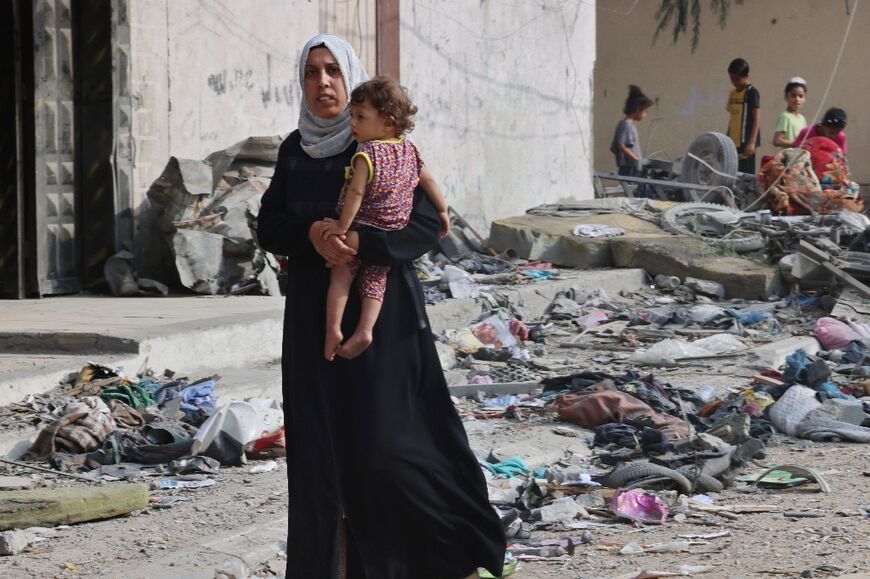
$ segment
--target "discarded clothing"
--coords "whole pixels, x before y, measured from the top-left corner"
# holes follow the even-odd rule
[[[625,230],[621,228],[609,226],[601,224],[578,224],[572,229],[572,235],[589,238],[610,237],[620,236],[625,234]]]
[[[216,408],[217,398],[214,394],[215,380],[209,379],[191,385],[181,391],[181,396],[182,400],[181,409],[186,415],[195,415],[203,412],[205,416],[203,420],[213,413]]]
[[[149,406],[154,405],[155,401],[150,391],[145,385],[138,384],[119,384],[103,389],[100,394],[100,398],[105,401],[116,400],[123,402],[128,406],[132,408],[143,408]]]
[[[595,428],[594,446],[604,446],[611,444],[625,448],[640,448],[645,453],[665,453],[669,446],[667,435],[653,428],[644,426],[639,428],[630,424],[618,424],[612,423],[602,425]]]
[[[587,371],[583,371],[567,376],[558,376],[544,379],[541,383],[544,387],[544,392],[549,392],[563,390],[567,389],[573,391],[583,390],[591,386],[601,383],[606,380],[611,381],[616,384],[621,384],[625,382],[637,379],[637,374],[629,373],[621,378],[616,378],[604,372]]]
[[[808,356],[803,349],[799,349],[786,358],[786,367],[783,375],[783,379],[786,383],[793,384],[798,383],[816,389],[828,380],[831,375],[831,370],[823,360],[814,357]]]
[[[41,431],[25,456],[30,457],[42,456],[61,451],[77,454],[95,449],[115,430],[116,425],[109,408],[99,397],[84,397],[61,408],[59,418]]]
[[[107,403],[117,427],[122,428],[139,428],[145,425],[145,420],[140,413],[133,409],[125,403],[119,400],[111,400]]]
[[[870,428],[860,426],[867,417],[863,410],[862,404],[858,401],[836,400],[831,399],[807,413],[804,419],[797,425],[795,432],[797,436],[816,441],[837,441],[870,442]]]
[[[859,185],[851,180],[845,153],[836,142],[826,137],[817,136],[805,140],[801,148],[810,154],[813,170],[820,184],[823,191],[832,191],[841,192],[863,206],[859,194]],[[861,208],[854,211],[860,212]]]
[[[556,402],[559,416],[564,420],[576,423],[587,428],[592,428],[600,425],[614,422],[619,423],[644,416],[650,417],[650,425],[666,434],[671,439],[680,439],[689,436],[689,424],[679,418],[655,412],[651,407],[629,394],[616,390],[612,381],[606,380],[581,392],[557,397]]]
[[[530,471],[519,456],[510,459],[498,462],[492,463],[488,461],[481,461],[480,465],[493,474],[499,476],[499,475],[511,478],[523,475],[528,475]]]
[[[852,185],[846,185],[844,191],[839,189],[839,185],[845,185],[842,181],[848,182],[848,171],[843,156],[827,150],[818,143],[810,143],[814,138],[807,140],[804,146],[812,151],[791,148],[780,151],[770,159],[764,162],[756,177],[758,184],[763,191],[770,190],[767,201],[774,213],[790,215],[804,215],[814,213],[835,213],[843,209],[859,212],[863,209],[863,201],[852,192]],[[829,170],[823,158],[833,160],[835,156],[836,161]],[[830,182],[826,186],[819,182],[826,179]],[[838,172],[844,173],[845,177],[835,177]],[[816,167],[823,173],[817,176]]]

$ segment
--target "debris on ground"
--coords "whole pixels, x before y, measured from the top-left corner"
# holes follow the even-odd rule
[[[436,346],[453,399],[478,457],[493,508],[498,512],[508,539],[507,569],[536,565],[557,566],[579,576],[614,577],[631,565],[631,578],[727,574],[720,553],[748,539],[756,542],[762,521],[797,522],[791,529],[820,544],[826,535],[810,535],[805,524],[827,516],[863,522],[869,515],[870,503],[864,498],[827,513],[819,501],[841,492],[845,479],[867,480],[863,471],[844,473],[816,468],[821,453],[870,441],[870,311],[864,289],[863,250],[844,249],[863,239],[862,220],[846,214],[766,221],[764,215],[721,224],[698,206],[668,214],[689,229],[702,222],[725,238],[738,229],[761,237],[755,258],[779,264],[783,290],[759,300],[732,297],[727,280],[710,279],[697,272],[651,272],[646,286],[636,290],[580,289],[571,283],[584,272],[493,250],[453,211],[456,229],[434,252],[415,263],[429,304],[462,299],[476,307],[476,314],[438,332]],[[0,410],[0,429],[35,427],[40,431],[26,456],[0,462],[0,494],[93,486],[101,481],[127,485],[147,483],[147,512],[177,511],[220,489],[225,473],[232,473],[245,485],[255,485],[285,466],[283,412],[278,400],[225,401],[220,398],[220,376],[186,377],[170,372],[134,375],[92,362],[50,393],[29,396]],[[650,212],[650,203],[610,199],[573,210]],[[33,537],[24,530],[9,537],[9,551],[28,553]],[[604,244],[612,231],[584,228],[578,238]],[[215,570],[224,575],[270,571],[227,564]],[[819,562],[806,576],[838,574]],[[848,533],[838,532],[838,540],[851,544]],[[831,229],[840,231],[838,242],[830,240]]]

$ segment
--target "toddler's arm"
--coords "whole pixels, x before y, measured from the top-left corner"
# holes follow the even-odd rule
[[[442,238],[446,236],[450,229],[450,220],[448,214],[448,205],[437,183],[431,173],[424,164],[420,173],[420,185],[436,209],[441,227],[439,235]]]
[[[350,181],[345,186],[345,193],[344,204],[338,220],[327,219],[322,231],[322,235],[324,239],[332,235],[342,235],[346,234],[359,210],[365,193],[366,184],[369,173],[368,163],[363,156],[357,156],[353,163],[353,174]]]

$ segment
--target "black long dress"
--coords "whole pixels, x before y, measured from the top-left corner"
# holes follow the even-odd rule
[[[480,565],[497,576],[503,562],[505,541],[500,522],[488,502],[485,482],[448,393],[424,309],[420,286],[408,262],[435,246],[439,226],[435,209],[418,189],[410,224],[399,232],[361,230],[358,254],[365,262],[392,266],[372,345],[358,359],[326,362],[323,356],[328,270],[307,237],[312,222],[334,214],[344,170],[356,148],[355,143],[340,155],[323,159],[310,158],[301,148],[298,130],[287,137],[281,145],[275,175],[263,198],[258,221],[258,241],[268,251],[289,257],[289,280],[284,321],[283,390],[287,434],[290,501],[287,578],[330,579],[337,574],[339,521],[345,516],[348,530],[348,579],[458,578],[468,576]],[[352,290],[342,327],[345,337],[352,334],[359,312],[359,297]]]

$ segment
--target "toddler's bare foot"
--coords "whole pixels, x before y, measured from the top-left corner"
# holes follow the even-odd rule
[[[325,358],[329,361],[333,361],[341,343],[343,338],[340,328],[336,327],[331,329],[327,328],[325,341],[324,354]]]
[[[352,359],[358,356],[369,347],[373,340],[372,334],[357,331],[344,343],[337,350],[337,355],[343,358]]]

